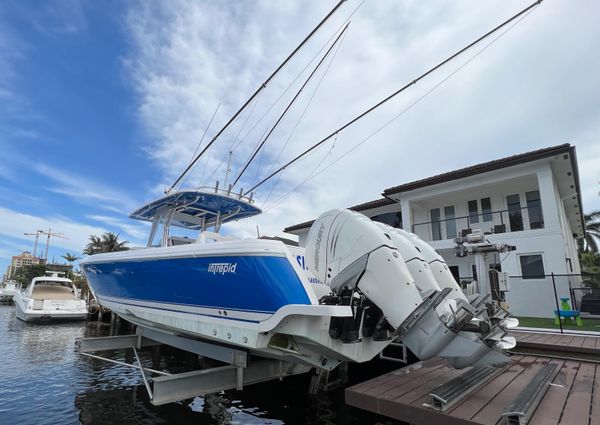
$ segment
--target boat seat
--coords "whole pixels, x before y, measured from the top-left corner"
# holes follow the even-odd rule
[[[175,246],[182,245],[191,244],[196,242],[196,240],[191,238],[185,237],[170,236],[168,242],[168,246]]]
[[[31,298],[35,300],[76,300],[78,299],[72,288],[58,286],[36,285],[33,289]]]
[[[230,236],[225,236],[215,232],[204,231],[202,232],[201,232],[197,240],[196,239],[196,243],[200,243],[224,241],[229,241],[238,240],[238,238]]]

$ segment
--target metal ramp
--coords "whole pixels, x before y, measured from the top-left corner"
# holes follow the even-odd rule
[[[431,397],[431,405],[435,410],[444,411],[489,381],[493,377],[500,373],[503,369],[491,367],[473,367],[473,368],[459,376],[449,381],[437,388],[429,394]]]
[[[153,405],[160,405],[185,399],[230,389],[242,390],[247,385],[307,372],[311,367],[278,360],[255,358],[251,359],[247,351],[184,337],[175,334],[139,327],[135,334],[81,339],[77,342],[80,354],[93,358],[140,370],[146,388]],[[163,344],[225,363],[227,365],[175,374],[143,367],[137,351],[143,347],[161,345]],[[136,364],[130,364],[91,353],[102,351],[132,349],[136,359]]]
[[[502,415],[506,420],[506,425],[523,425],[527,424],[535,411],[557,373],[559,369],[559,365],[550,363],[545,365],[539,370],[535,376],[519,394],[508,407]]]

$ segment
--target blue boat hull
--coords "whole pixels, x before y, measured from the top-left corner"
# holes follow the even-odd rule
[[[210,315],[227,315],[226,311],[271,314],[288,304],[310,304],[310,300],[300,279],[286,257],[249,255],[247,256],[224,256],[123,260],[94,263],[93,259],[82,266],[91,287],[99,300],[110,298],[112,302],[134,305],[142,305],[149,302],[164,305],[165,309],[178,311],[177,306],[208,308],[204,313]],[[181,312],[190,312],[189,308],[181,308]]]

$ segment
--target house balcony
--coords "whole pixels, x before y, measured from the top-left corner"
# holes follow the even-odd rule
[[[487,234],[501,234],[513,232],[519,232],[540,229],[544,229],[544,224],[541,206],[527,206],[523,207],[491,211],[485,211],[481,213],[464,216],[447,218],[433,221],[414,223],[412,226],[412,232],[416,234],[422,239],[428,242],[443,241],[451,242],[464,231],[468,233],[477,229]]]

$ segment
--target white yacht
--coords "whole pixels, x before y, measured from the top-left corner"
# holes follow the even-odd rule
[[[19,319],[26,321],[83,320],[86,319],[88,312],[86,302],[80,298],[78,290],[70,279],[60,276],[58,272],[47,272],[46,276],[37,277],[33,278],[31,284],[15,295],[14,300],[16,307],[16,314]]]
[[[18,293],[20,289],[20,285],[14,281],[10,280],[0,285],[0,302],[12,302],[14,296]]]

